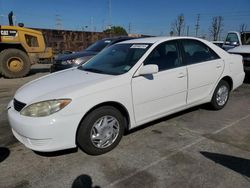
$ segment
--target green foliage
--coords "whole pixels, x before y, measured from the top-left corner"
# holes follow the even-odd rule
[[[104,30],[104,33],[107,33],[115,35],[127,35],[127,32],[123,27],[119,26],[113,26],[109,29]]]

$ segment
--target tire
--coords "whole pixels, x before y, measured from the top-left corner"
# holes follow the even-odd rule
[[[119,110],[111,106],[104,106],[94,110],[87,115],[83,120],[79,126],[76,136],[76,142],[77,146],[85,152],[90,155],[100,155],[105,153],[111,150],[117,146],[121,139],[123,135],[126,124],[126,120]]]
[[[28,74],[28,73],[30,70],[31,63],[29,58],[27,54],[21,50],[15,49],[5,49],[7,50],[3,50],[0,54],[0,71],[3,76],[9,78],[16,78],[23,77]]]
[[[214,110],[219,110],[223,108],[227,104],[229,97],[230,92],[230,88],[229,84],[225,80],[221,80],[218,84],[214,92],[212,99],[210,103],[210,107]]]

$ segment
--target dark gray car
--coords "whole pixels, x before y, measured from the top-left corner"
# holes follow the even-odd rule
[[[54,62],[51,67],[51,72],[54,72],[70,68],[78,66],[81,64],[85,63],[88,60],[97,54],[102,50],[105,48],[110,46],[116,43],[127,40],[133,39],[135,38],[124,36],[123,37],[119,37],[107,38],[100,40],[91,45],[86,49],[82,51],[73,53],[71,54],[64,54],[58,55],[54,61]]]

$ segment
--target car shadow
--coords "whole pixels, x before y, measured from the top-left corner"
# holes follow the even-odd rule
[[[100,186],[93,186],[92,178],[89,175],[83,174],[79,176],[73,181],[72,188],[100,188]]]
[[[238,157],[227,155],[215,153],[208,152],[202,151],[200,153],[205,157],[213,161],[218,164],[219,164],[236,172],[239,173],[244,176],[249,177],[250,177],[250,160]]]
[[[4,147],[0,147],[0,164],[2,162],[6,159],[7,159],[10,154],[10,150],[8,148]]]
[[[76,148],[74,148],[63,150],[52,152],[45,152],[33,151],[34,153],[40,156],[45,157],[56,157],[69,154],[76,153],[78,150],[77,146]]]
[[[130,130],[126,131],[124,135],[127,135],[132,134],[140,130],[142,130],[146,128],[159,123],[164,121],[168,121],[169,120],[177,117],[191,112],[196,111],[200,109],[208,109],[209,111],[209,108],[207,104],[203,104],[203,105],[196,106],[183,111],[178,112],[164,117],[150,122],[139,126]]]

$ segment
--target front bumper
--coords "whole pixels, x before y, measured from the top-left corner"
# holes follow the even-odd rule
[[[81,120],[82,116],[78,115],[63,116],[56,113],[46,117],[38,117],[36,118],[23,116],[18,112],[10,105],[8,108],[8,119],[12,129],[14,136],[22,143],[27,147],[31,149],[36,151],[47,152],[55,151],[72,148],[76,147],[75,139],[76,135],[77,128]]]

